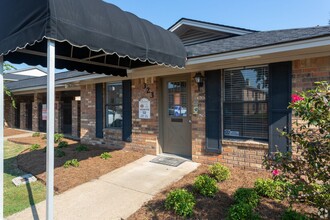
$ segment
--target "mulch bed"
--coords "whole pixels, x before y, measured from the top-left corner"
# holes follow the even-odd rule
[[[20,130],[13,129],[9,128],[5,128],[4,131],[4,137],[6,137],[16,135],[27,133],[27,132]]]
[[[204,197],[195,193],[196,203],[194,210],[194,213],[191,219],[226,219],[230,207],[233,203],[233,194],[237,189],[242,187],[247,188],[252,188],[256,179],[259,178],[268,178],[270,177],[269,173],[263,171],[257,172],[247,171],[237,168],[230,168],[231,172],[231,177],[227,180],[221,183],[218,183],[219,191],[217,195],[213,198]],[[129,220],[140,219],[184,219],[176,215],[171,211],[166,210],[164,204],[167,194],[172,190],[178,188],[185,188],[191,192],[193,192],[193,184],[195,179],[198,175],[207,173],[207,165],[200,165],[198,169],[182,178],[181,180],[171,185],[161,192],[156,195],[153,199],[146,203],[136,212],[128,218]],[[284,201],[276,201],[262,197],[261,201],[256,210],[260,215],[262,219],[281,219],[281,216],[288,206],[288,203]],[[300,205],[293,207],[299,211],[307,213],[315,211],[315,210],[301,203]]]
[[[56,192],[61,193],[69,189],[94,179],[136,160],[144,156],[142,153],[136,152],[131,152],[123,150],[111,150],[93,146],[88,146],[89,151],[78,152],[74,149],[80,144],[76,141],[65,139],[62,140],[69,142],[69,146],[65,148],[60,149],[65,152],[65,156],[60,158],[55,156],[54,186]],[[40,144],[41,148],[34,151],[27,150],[18,155],[17,160],[19,169],[34,175],[40,180],[45,183],[46,181],[46,154],[43,148],[46,144],[46,141],[40,137],[29,137],[27,138],[18,138],[9,140],[21,144]],[[80,163],[79,167],[74,167],[64,168],[63,165],[66,161],[72,159],[77,159]],[[100,158],[100,155],[104,152],[109,152],[113,157],[106,160]]]

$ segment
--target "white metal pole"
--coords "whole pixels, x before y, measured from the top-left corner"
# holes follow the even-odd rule
[[[3,191],[4,183],[4,88],[3,69],[3,56],[0,56],[0,104],[0,197],[1,195],[0,202],[0,219],[3,219],[3,214],[4,196],[4,189]]]
[[[47,189],[47,193],[46,204],[47,210],[46,212],[47,220],[54,220],[54,124],[55,118],[54,120],[55,92],[55,42],[51,40],[48,40],[47,45],[47,150],[46,171],[47,179],[46,183]]]

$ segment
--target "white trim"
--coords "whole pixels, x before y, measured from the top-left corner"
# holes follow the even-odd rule
[[[275,53],[292,51],[297,50],[306,49],[315,47],[328,46],[330,45],[330,37],[324,37],[322,38],[312,39],[301,41],[281,44],[279,45],[266,46],[258,48],[249,49],[226,53],[213,55],[206,55],[202,57],[191,58],[187,61],[186,65],[190,65],[211,62],[220,61],[232,59],[241,59],[245,57],[262,56],[262,55]]]
[[[0,219],[3,219],[3,215],[4,197],[4,171],[4,91],[3,62],[3,56],[0,56],[0,104],[0,164],[0,198]]]
[[[233,27],[228,27],[220,25],[207,23],[203,22],[194,21],[190,20],[182,19],[175,25],[169,29],[169,31],[174,32],[178,29],[183,25],[187,25],[195,27],[207,29],[215,31],[223,32],[228,33],[240,35],[242,35],[250,33],[254,33],[254,31],[244,30]]]
[[[47,188],[46,197],[46,212],[47,220],[54,220],[54,137],[55,113],[54,115],[55,107],[55,42],[49,39],[47,42],[47,149],[46,172],[46,184]]]

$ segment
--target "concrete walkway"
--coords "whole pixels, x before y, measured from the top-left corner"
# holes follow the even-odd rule
[[[81,185],[75,188],[56,196],[54,200],[54,211],[55,219],[62,220],[91,220],[95,219],[100,220],[125,219],[138,210],[141,206],[164,188],[174,182],[180,179],[185,175],[191,172],[197,168],[199,164],[189,161],[185,162],[177,167],[172,167],[148,162],[156,157],[148,155],[140,159],[103,176],[98,179],[92,181]],[[32,207],[15,214],[7,218],[7,220],[14,220],[45,219],[46,211],[46,204],[45,201],[36,205],[36,207]]]
[[[5,141],[11,138],[18,138],[27,137],[31,137],[31,135],[35,132],[28,131],[24,131],[26,130],[23,131],[27,133],[18,134],[10,136],[8,136],[4,137],[4,139]]]

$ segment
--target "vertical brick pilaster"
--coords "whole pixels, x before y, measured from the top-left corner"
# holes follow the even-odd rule
[[[15,109],[12,105],[11,100],[9,98],[5,98],[4,107],[4,114],[5,126],[13,128],[14,126],[15,128]]]
[[[56,133],[62,133],[62,129],[61,125],[62,125],[61,105],[62,105],[61,98],[61,92],[58,92],[58,90],[55,94],[55,122],[54,127],[55,125],[54,129]]]
[[[20,129],[27,129],[27,112],[26,103],[22,102],[20,104]]]
[[[72,103],[72,136],[80,138],[80,101],[77,101],[73,100]]]
[[[95,84],[88,84],[90,85],[85,85],[81,86],[81,101],[82,99],[81,106],[81,130],[80,128],[81,142],[84,143],[91,143],[92,139],[95,139],[96,114],[95,97],[96,96],[95,91]]]
[[[39,104],[42,103],[42,94],[36,93],[34,95],[34,100],[32,104],[32,130],[35,131],[40,131],[39,128],[39,120],[42,120],[40,119],[39,118]]]

